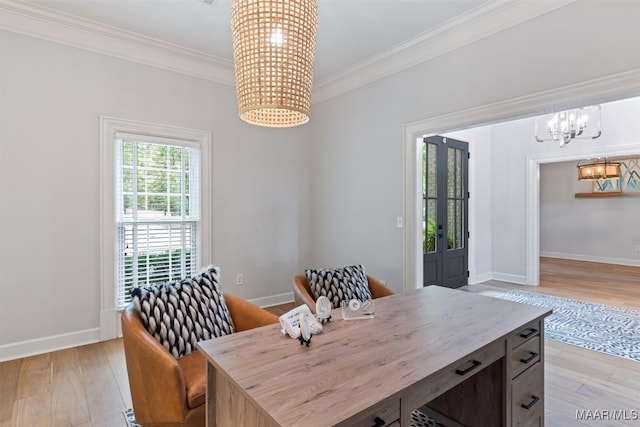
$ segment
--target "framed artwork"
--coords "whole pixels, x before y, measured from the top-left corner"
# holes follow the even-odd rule
[[[633,158],[621,162],[621,172],[620,183],[621,191],[628,192],[640,192],[640,158]]]
[[[620,182],[619,177],[614,179],[605,179],[601,180],[593,181],[592,186],[592,192],[597,193],[612,193],[621,191]]]

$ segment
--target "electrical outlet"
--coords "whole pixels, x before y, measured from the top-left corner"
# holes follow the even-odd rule
[[[236,285],[243,285],[244,283],[243,278],[243,274],[237,274],[236,279]]]
[[[398,216],[397,219],[397,228],[403,228],[403,218],[402,216]]]
[[[636,244],[638,245],[635,245],[635,251],[636,251],[640,252],[640,244]]]

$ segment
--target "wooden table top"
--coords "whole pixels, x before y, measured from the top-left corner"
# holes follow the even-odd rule
[[[319,425],[334,425],[391,396],[420,380],[440,371],[476,350],[505,337],[523,324],[550,314],[548,309],[436,286],[431,286],[375,300],[375,319],[342,321],[340,309],[334,311],[332,321],[324,326],[323,333],[313,336],[309,347],[301,346],[299,341],[281,335],[279,325],[271,325],[198,343],[204,355],[220,374],[227,375],[260,407],[282,426]]]

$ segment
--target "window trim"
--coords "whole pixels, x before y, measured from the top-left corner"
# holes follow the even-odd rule
[[[181,140],[200,149],[200,189],[201,213],[200,236],[201,248],[200,261],[205,266],[212,258],[211,171],[211,132],[103,116],[100,119],[100,284],[100,340],[112,339],[121,335],[121,331],[115,284],[115,233],[116,229],[115,214],[115,154],[114,143],[117,134],[124,133],[149,136],[153,138],[168,138]]]

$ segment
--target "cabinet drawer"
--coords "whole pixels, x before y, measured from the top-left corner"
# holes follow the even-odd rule
[[[526,341],[540,334],[540,320],[536,320],[527,324],[522,327],[511,336],[511,348],[513,349],[517,347]]]
[[[540,360],[541,349],[540,346],[541,344],[539,335],[536,336],[523,343],[519,346],[512,350],[510,364],[511,362],[511,378],[515,378],[527,368],[533,365]]]
[[[542,417],[544,413],[543,396],[543,374],[541,362],[537,362],[512,381],[512,426],[528,426],[535,422],[535,420]]]
[[[345,424],[341,423],[342,424],[355,427],[370,427],[375,425],[386,426],[391,426],[400,419],[400,403],[399,399],[390,399],[390,400],[382,402],[356,416],[354,420]]]
[[[445,392],[471,377],[501,358],[505,356],[505,344],[504,340],[498,340],[456,362],[444,369],[413,385],[403,399],[408,408],[418,408],[431,401]]]

